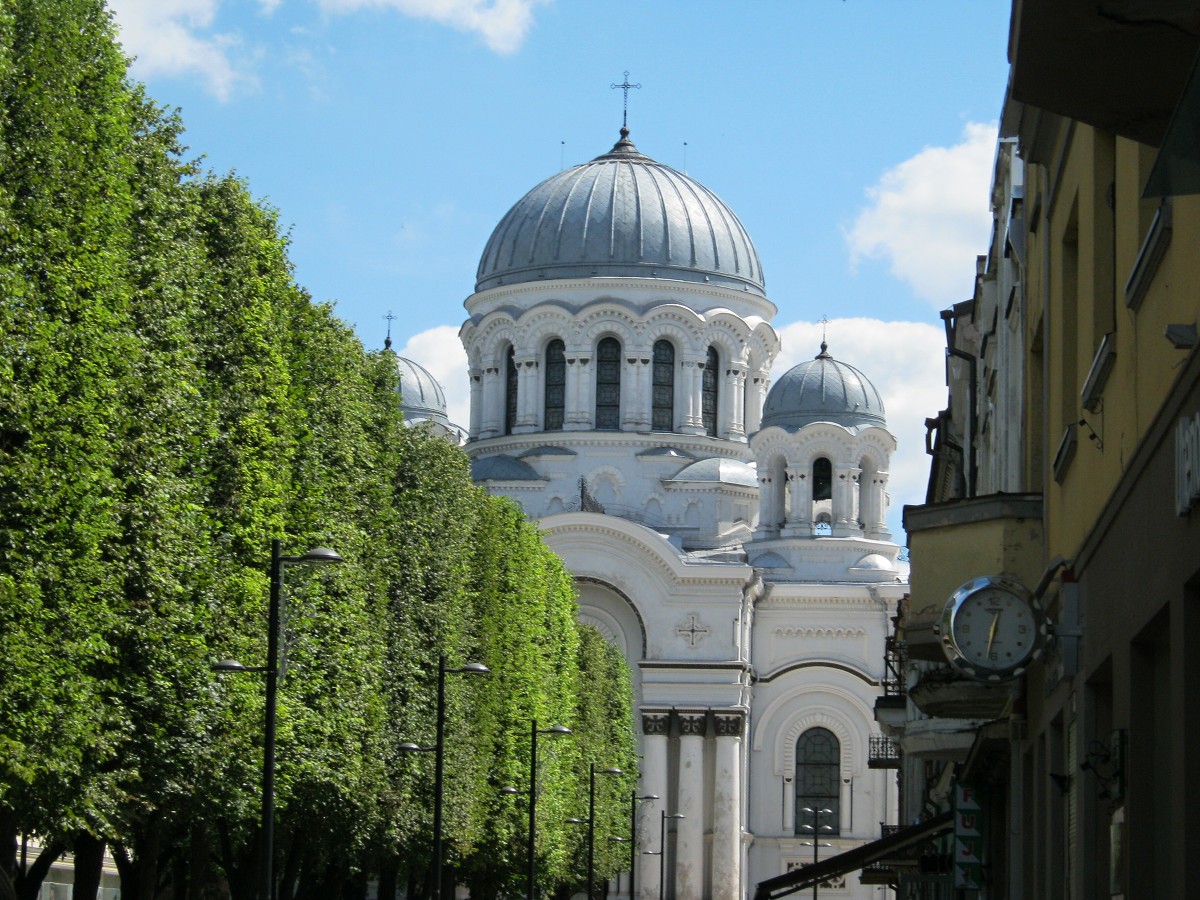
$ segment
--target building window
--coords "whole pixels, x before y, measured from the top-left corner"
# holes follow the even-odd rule
[[[702,379],[702,417],[705,433],[711,436],[717,436],[718,384],[719,358],[715,347],[710,346],[707,352],[706,361]]]
[[[596,388],[596,428],[600,430],[618,430],[620,426],[621,358],[621,345],[615,338],[607,337],[599,342],[597,349]]]
[[[515,362],[515,349],[510,345],[507,352],[506,361],[506,372],[505,417],[504,434],[511,434],[517,418],[518,388],[518,371]]]
[[[819,829],[817,835],[837,835],[840,830],[840,743],[834,734],[827,729],[818,727],[807,730],[799,738],[796,745],[795,802],[795,831],[797,835],[814,836],[813,828]]]
[[[832,500],[832,464],[828,458],[820,457],[814,461],[812,469],[813,486],[812,500],[817,501]]]
[[[668,340],[657,340],[653,348],[652,427],[653,431],[674,431],[675,361],[675,353],[673,345]]]
[[[544,430],[561,430],[564,422],[566,367],[564,352],[564,341],[555,338],[548,344],[545,354],[545,405]]]

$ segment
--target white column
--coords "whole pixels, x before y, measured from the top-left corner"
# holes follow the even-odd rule
[[[675,900],[702,900],[704,884],[704,815],[705,807],[704,748],[707,716],[705,712],[679,713],[680,732],[677,812],[685,817],[677,821],[676,844],[676,857],[674,870]]]
[[[638,423],[641,431],[649,431],[651,427],[652,415],[651,411],[653,391],[651,381],[651,357],[639,357],[636,372],[639,388],[639,400],[637,409]]]
[[[744,714],[739,711],[718,713],[715,717],[715,772],[713,792],[713,822],[711,896],[712,900],[740,900],[741,862],[741,739],[743,728]]]
[[[622,431],[637,431],[640,423],[640,393],[639,368],[636,356],[623,354],[622,359],[620,426]]]
[[[594,419],[595,396],[594,367],[589,364],[592,360],[591,352],[578,354],[579,373],[577,373],[580,401],[578,409],[580,427],[586,430],[592,428]]]
[[[754,537],[761,539],[767,539],[779,536],[779,530],[776,524],[776,501],[773,480],[770,475],[764,475],[760,466],[758,479],[759,485],[759,522]]]
[[[518,414],[513,433],[529,432],[537,430],[538,382],[538,365],[535,357],[516,360],[518,375]]]
[[[661,867],[667,863],[666,849],[658,844],[662,823],[662,811],[674,812],[668,808],[668,742],[670,717],[667,711],[648,711],[642,713],[642,794],[656,794],[661,799],[644,802],[639,820],[639,836],[642,849],[661,853],[658,857],[639,854],[639,868],[637,880],[638,896],[644,900],[660,900],[660,883]]]
[[[889,540],[890,538],[886,523],[886,494],[888,477],[887,473],[872,473],[870,487],[870,520],[865,522],[869,538]]]
[[[812,507],[809,497],[810,493],[806,468],[802,466],[788,466],[786,470],[787,486],[790,496],[790,510],[785,525],[784,536],[811,536]]]
[[[747,433],[752,433],[760,429],[762,412],[769,383],[768,372],[764,369],[759,369],[754,372],[746,391],[745,427]]]
[[[483,405],[482,376],[481,370],[472,368],[469,373],[470,383],[470,417],[469,430],[471,439],[478,439],[481,435],[481,425]]]
[[[702,360],[694,359],[684,359],[680,370],[683,380],[683,388],[685,400],[683,407],[685,413],[680,424],[680,430],[684,433],[698,434],[703,432],[702,399]]]
[[[486,366],[483,372],[483,388],[484,404],[482,424],[482,437],[494,437],[501,433],[504,412],[505,408],[499,369],[494,366]]]
[[[729,408],[727,436],[736,439],[744,438],[746,433],[745,422],[745,394],[746,370],[738,368],[730,369],[727,393],[729,398],[728,410]]]
[[[844,537],[858,531],[857,520],[857,479],[860,470],[854,465],[837,465],[834,472],[832,499],[832,515],[833,535]]]

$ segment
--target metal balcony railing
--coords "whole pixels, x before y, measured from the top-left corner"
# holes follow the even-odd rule
[[[881,735],[871,735],[869,741],[869,749],[868,764],[869,768],[899,768],[901,755],[899,747],[891,738]]]

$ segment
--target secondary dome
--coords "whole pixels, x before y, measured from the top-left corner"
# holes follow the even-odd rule
[[[738,218],[722,200],[695,180],[638,152],[625,127],[612,150],[590,161],[555,174],[532,189],[508,211],[492,233],[478,266],[476,290],[546,279],[629,276],[713,283],[764,294],[764,280],[756,250]]]
[[[827,344],[822,342],[821,351],[814,359],[796,365],[781,377],[771,388],[764,404],[761,427],[777,426],[792,431],[816,422],[831,422],[845,426],[886,426],[884,406],[879,392],[858,369],[836,360],[829,354]]]
[[[430,419],[444,425],[448,424],[447,404],[442,386],[437,381],[427,370],[414,361],[398,356],[396,361],[399,378],[399,392],[401,396],[401,407],[406,422],[413,423]]]

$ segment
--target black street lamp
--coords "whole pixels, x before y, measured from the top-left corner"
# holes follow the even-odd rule
[[[814,833],[811,843],[813,850],[813,865],[817,865],[819,847],[831,847],[831,843],[818,841],[818,837],[821,832],[833,832],[833,827],[827,824],[820,824],[820,817],[827,815],[832,815],[833,811],[829,808],[816,809],[806,806],[800,810],[811,818],[813,824],[805,824],[800,826],[800,830]],[[814,880],[813,887],[813,900],[817,900],[818,894],[818,884]],[[802,842],[801,846],[809,846],[809,842]]]
[[[573,733],[571,729],[558,725],[545,729],[538,729],[536,719],[531,721],[531,744],[530,787],[527,793],[511,787],[502,788],[502,793],[509,794],[529,793],[528,845],[527,854],[527,900],[534,900],[535,894],[536,864],[535,849],[536,827],[537,769],[537,761],[538,735],[568,735]]]
[[[590,767],[589,801],[588,836],[588,900],[594,900],[594,848],[595,826],[595,786],[597,774],[612,775],[622,775],[620,768],[610,767],[598,770],[593,762]]]
[[[262,790],[260,886],[260,900],[274,900],[273,862],[274,788],[276,744],[276,726],[281,608],[283,603],[283,569],[295,566],[313,567],[340,563],[345,560],[335,551],[328,548],[314,548],[299,556],[282,555],[280,539],[274,539],[272,543],[270,569],[270,589],[268,615],[268,659],[265,667],[247,667],[233,660],[224,660],[214,665],[212,669],[222,672],[265,672],[265,718]]]
[[[666,840],[666,820],[671,819],[685,819],[686,815],[679,813],[669,814],[662,809],[660,827],[660,848],[659,852],[660,858],[660,900],[666,900],[666,880],[665,876],[668,858]]]
[[[433,900],[440,900],[441,894],[443,844],[442,833],[445,712],[445,675],[450,674],[485,675],[491,671],[481,663],[469,663],[459,668],[447,668],[445,654],[439,657],[437,686],[436,738],[434,747],[421,747],[413,743],[401,743],[397,749],[406,752],[435,752],[434,813],[433,836],[432,888],[431,893]]]
[[[658,794],[639,795],[635,789],[631,793],[630,844],[630,875],[629,890],[630,900],[636,900],[635,888],[636,880],[636,865],[638,853],[637,814],[639,801],[659,800]]]

